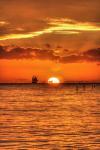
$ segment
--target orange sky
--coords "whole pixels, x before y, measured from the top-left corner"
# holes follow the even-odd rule
[[[99,12],[100,0],[84,0],[80,1],[68,0],[54,0],[56,1],[48,0],[43,1],[39,0],[35,1],[31,0],[24,0],[20,1],[14,0],[15,1],[4,0],[0,0],[0,82],[31,82],[32,75],[38,76],[40,82],[47,82],[48,78],[52,76],[55,76],[61,79],[62,82],[67,81],[100,81],[100,26],[100,17]]]

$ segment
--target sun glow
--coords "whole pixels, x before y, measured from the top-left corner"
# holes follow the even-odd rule
[[[48,83],[51,84],[59,84],[60,82],[60,80],[56,77],[52,77],[48,79]]]

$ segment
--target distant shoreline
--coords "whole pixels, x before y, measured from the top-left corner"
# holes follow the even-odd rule
[[[60,85],[65,85],[78,84],[78,85],[85,84],[100,84],[100,82],[68,82],[66,83],[60,83]],[[40,84],[43,85],[41,84],[48,85],[48,83],[35,83],[37,84],[31,83],[0,83],[0,85],[15,85],[19,84],[22,85],[20,84],[24,85],[22,84],[31,85],[38,85]]]

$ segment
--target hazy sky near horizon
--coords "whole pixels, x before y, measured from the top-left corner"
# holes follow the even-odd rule
[[[41,81],[47,81],[49,77],[53,76],[57,76],[63,81],[74,81],[85,80],[89,81],[100,80],[100,10],[99,12],[100,4],[99,0],[63,0],[20,0],[22,1],[14,0],[0,0],[0,73],[0,82],[31,82],[31,78],[33,74],[37,75]]]

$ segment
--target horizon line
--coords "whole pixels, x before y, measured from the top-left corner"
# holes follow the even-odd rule
[[[78,81],[74,82],[62,82],[58,84],[100,84],[100,81],[84,81],[86,82],[81,81]],[[30,84],[34,85],[41,84],[49,84],[46,82],[40,82],[36,83],[26,82],[0,82],[0,84]]]

